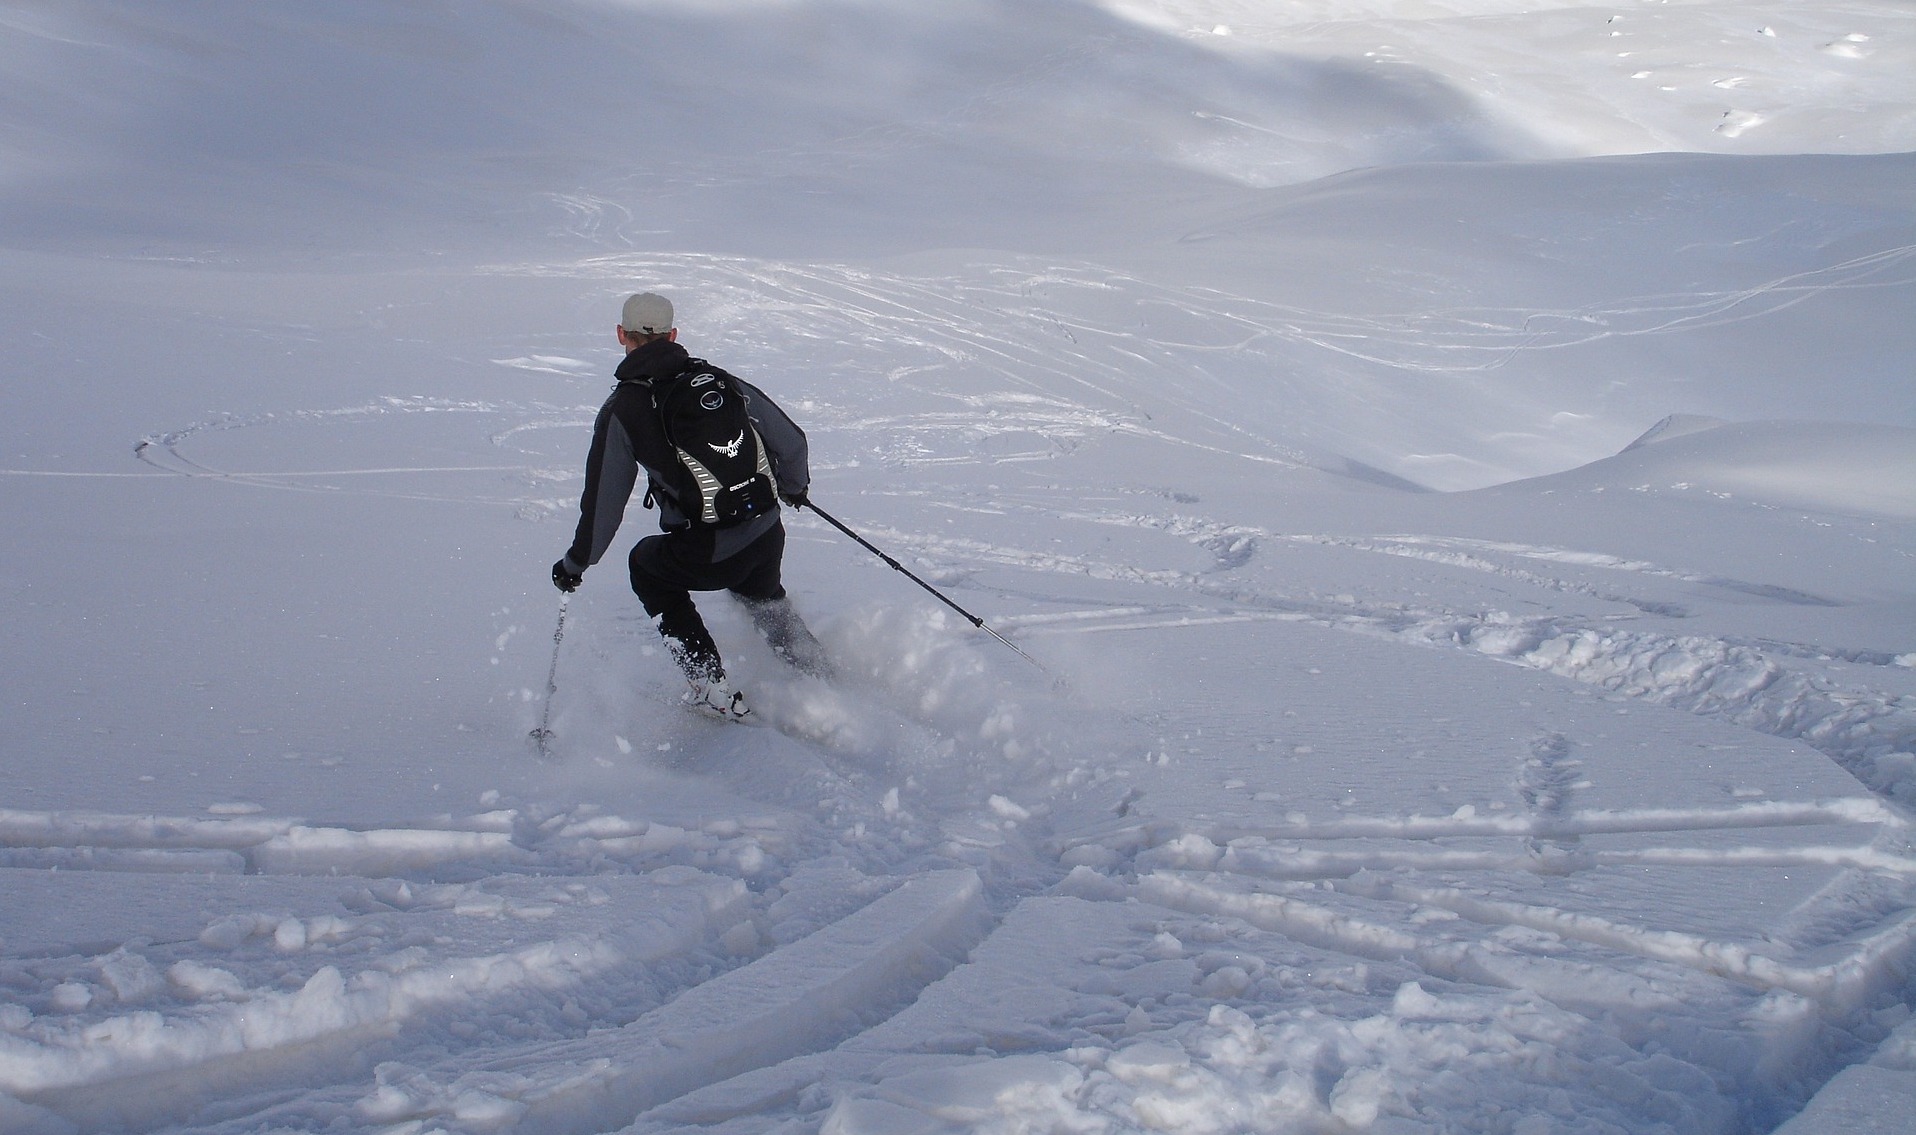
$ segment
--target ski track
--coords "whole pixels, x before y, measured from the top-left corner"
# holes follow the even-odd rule
[[[1413,978],[1535,994],[1540,1013],[1656,1013],[1687,997],[1714,1006],[1724,993],[1673,993],[1699,977],[1791,1002],[1794,1019],[1848,1020],[1892,1000],[1916,953],[1915,858],[1906,820],[1916,800],[1916,708],[1907,697],[1835,682],[1801,663],[1822,658],[1903,667],[1907,659],[1816,644],[1722,640],[1588,622],[1257,591],[1224,577],[1281,542],[1408,558],[1683,620],[1682,607],[1632,594],[1631,579],[1673,580],[1796,605],[1831,599],[1586,551],[1405,534],[1358,539],[1278,532],[1203,517],[1036,498],[999,507],[1160,534],[1192,547],[1206,566],[1145,568],[1110,559],[870,526],[870,534],[945,580],[986,572],[1129,584],[1138,602],[1070,603],[993,623],[1028,640],[1280,620],[1474,654],[1809,744],[1858,776],[1874,797],[1748,801],[1717,808],[1605,809],[1579,806],[1583,774],[1573,738],[1540,732],[1510,777],[1523,811],[1498,814],[1302,816],[1252,826],[1143,817],[1069,737],[993,732],[999,702],[930,709],[902,685],[839,704],[773,691],[762,708],[810,756],[812,784],[838,801],[828,825],[896,827],[848,892],[844,871],[814,862],[839,843],[778,807],[697,827],[533,804],[369,826],[254,815],[193,818],[0,809],[0,873],[24,883],[46,869],[152,873],[219,893],[228,915],[175,911],[152,937],[71,952],[72,939],[6,943],[0,981],[22,997],[0,1047],[0,1089],[25,1131],[160,1126],[217,1096],[252,1100],[222,1130],[603,1131],[682,1115],[728,1115],[727,1093],[786,1107],[820,1077],[878,1067],[841,1044],[949,988],[1042,902],[1136,907],[1241,923],[1328,958],[1400,968],[1398,1019],[1446,1021],[1446,1009]],[[949,413],[871,414],[859,396],[812,407],[819,434],[898,466],[1050,460],[1095,437],[1123,433],[1290,464],[1309,461],[1190,399],[1174,424],[1143,409],[1144,379],[1173,352],[1244,351],[1266,341],[1299,343],[1415,371],[1496,367],[1514,353],[1760,317],[1832,289],[1902,285],[1916,249],[1900,248],[1733,292],[1632,298],[1569,312],[1462,310],[1354,320],[1114,276],[1100,269],[995,266],[967,280],[907,279],[844,269],[699,257],[622,256],[500,273],[673,278],[754,313],[744,352],[798,334],[899,355],[900,342],[922,349],[925,377],[896,368],[886,378]],[[354,407],[214,418],[140,440],[136,457],[161,472],[267,488],[497,503],[535,521],[569,510],[571,470],[536,449],[536,430],[583,428],[591,408],[390,398]],[[1738,942],[1494,896],[1466,880],[1514,873],[1561,877],[1618,865],[1835,867],[1856,899],[1849,919]],[[477,423],[509,463],[228,471],[196,454],[224,432],[265,429],[349,429],[395,414]],[[974,787],[975,811],[938,815],[882,786],[927,768],[888,750],[900,725],[928,752],[999,746],[1014,760],[999,782]],[[1034,1056],[996,1060],[1017,1082],[1070,1096],[1198,1074],[1190,1056],[1145,1043],[1088,1064]],[[926,1104],[938,1091],[989,1086],[982,1064],[914,1093],[909,1076],[837,1098],[827,1124],[967,1113]],[[1174,341],[1067,314],[1041,296],[1114,290],[1185,313],[1186,335]],[[953,360],[1003,379],[999,396],[945,399],[934,372]],[[1259,1045],[1283,1040],[1221,1004],[1188,1023]],[[1238,958],[1201,975],[1220,1001],[1256,983],[1266,963]],[[1317,1092],[1323,1121],[1363,1116],[1348,1076]],[[559,201],[586,230],[629,227],[597,199]],[[498,365],[574,377],[590,369],[565,356],[523,355]],[[1663,833],[1666,844],[1592,850],[1582,836]],[[1761,830],[1803,833],[1799,842],[1726,845],[1721,836]],[[458,477],[439,493],[379,480],[424,475]],[[456,1054],[473,1028],[497,1034],[474,1061]],[[1040,806],[1061,789],[1093,804],[1079,813]],[[1002,318],[1041,328],[1035,337],[989,333]],[[521,479],[501,492],[472,481],[504,473]],[[1713,1075],[1756,1076],[1729,1056]],[[1823,1043],[1806,1027],[1792,1043],[1803,1053]],[[1147,722],[1120,724],[1145,743]],[[930,847],[948,867],[923,870]]]

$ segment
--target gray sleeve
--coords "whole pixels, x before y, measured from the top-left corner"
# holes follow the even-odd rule
[[[754,386],[741,380],[740,384],[746,395],[748,417],[766,446],[780,493],[801,494],[809,489],[809,450],[806,435],[774,401]]]
[[[638,464],[630,436],[608,402],[595,425],[594,438],[588,456],[580,519],[573,542],[565,558],[568,567],[582,574],[585,568],[598,563],[614,539],[637,480]]]

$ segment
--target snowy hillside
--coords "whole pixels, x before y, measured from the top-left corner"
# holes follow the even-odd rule
[[[9,348],[1,425],[0,1132],[1068,1132],[1713,1133],[1896,1130],[1916,1106],[1916,850],[1916,119],[1916,22],[1904,4],[1627,3],[1601,8],[1463,0],[508,0],[122,4],[66,0],[0,6],[0,322]],[[611,555],[565,603],[545,579],[572,534],[591,420],[609,385],[619,300],[640,288],[673,295],[686,344],[768,389],[810,434],[817,501],[1032,656],[1033,667],[811,514],[790,515],[786,583],[839,666],[830,683],[785,670],[722,596],[702,605],[766,727],[720,726],[678,708],[679,681]],[[654,528],[635,500],[620,538]]]
[[[1616,456],[1562,474],[1531,480],[1522,487],[1534,490],[1551,485],[1550,491],[1663,490],[1699,492],[1727,500],[1740,498],[1773,507],[1820,512],[1829,511],[1904,520],[1916,519],[1916,439],[1906,427],[1784,422],[1734,424],[1698,419],[1644,437]]]

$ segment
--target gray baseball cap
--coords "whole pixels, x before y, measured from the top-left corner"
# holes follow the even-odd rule
[[[647,292],[630,295],[624,302],[620,324],[629,334],[662,335],[671,331],[675,326],[673,305],[667,298],[654,293]]]

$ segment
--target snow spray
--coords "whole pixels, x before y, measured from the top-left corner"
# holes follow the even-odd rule
[[[796,507],[810,509],[831,525],[885,562],[888,566],[904,575],[970,622],[974,627],[986,632],[1052,679],[1055,687],[1062,689],[1066,686],[1064,679],[1054,676],[1042,663],[984,622],[982,618],[967,611],[947,596],[906,568],[894,558],[886,554],[836,518],[807,499]]]

